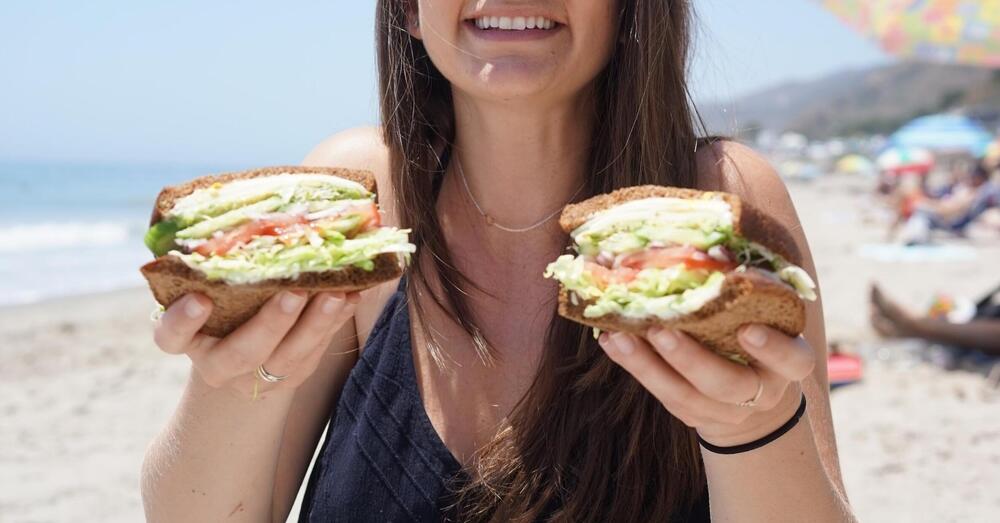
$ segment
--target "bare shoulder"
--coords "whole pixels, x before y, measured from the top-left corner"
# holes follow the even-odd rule
[[[382,224],[392,226],[400,226],[396,205],[395,193],[391,181],[388,150],[382,138],[381,130],[376,127],[360,127],[339,132],[329,137],[313,148],[303,161],[303,165],[312,166],[332,166],[372,171],[376,179],[379,207],[382,212]],[[354,321],[357,335],[356,344],[362,348],[385,303],[396,289],[397,281],[389,281],[361,292],[362,299],[356,309]]]
[[[381,138],[381,131],[376,127],[358,127],[338,132],[330,136],[314,147],[308,154],[302,163],[309,166],[341,166],[351,168],[372,170],[381,166],[382,162],[387,161],[387,150]]]
[[[766,209],[769,214],[783,223],[796,225],[791,228],[798,241],[802,235],[798,218],[786,187],[776,170],[764,156],[749,147],[734,141],[720,140],[700,148],[697,155],[699,175],[699,188],[705,190],[714,190],[723,191],[738,195],[742,201],[760,209]]]
[[[398,225],[394,205],[394,192],[391,185],[388,151],[382,138],[381,130],[377,127],[359,127],[338,132],[325,139],[311,150],[301,164],[308,166],[326,166],[365,170],[372,172],[376,179],[380,207],[383,211],[383,221],[390,225]]]

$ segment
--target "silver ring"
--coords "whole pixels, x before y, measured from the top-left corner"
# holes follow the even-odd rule
[[[286,379],[288,376],[280,376],[269,373],[264,367],[262,363],[256,370],[256,376],[266,382],[271,383],[277,383]]]
[[[760,399],[762,395],[764,387],[763,380],[758,373],[759,384],[756,393],[753,398],[739,403],[738,406],[743,407],[755,407]]]

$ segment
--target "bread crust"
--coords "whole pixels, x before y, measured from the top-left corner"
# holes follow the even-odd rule
[[[370,271],[352,267],[316,273],[303,273],[296,279],[274,279],[252,284],[229,284],[220,280],[208,280],[202,273],[187,266],[180,258],[170,255],[162,256],[144,265],[140,270],[147,280],[157,302],[167,307],[188,293],[199,293],[208,297],[213,303],[213,313],[199,332],[212,336],[224,337],[248,320],[273,296],[284,289],[304,290],[310,297],[321,292],[345,292],[363,290],[384,282],[398,279],[403,273],[403,265],[400,255],[395,253],[383,253],[374,258],[374,269]]]
[[[797,244],[786,226],[763,211],[742,201],[737,195],[721,192],[703,191],[692,189],[652,185],[643,185],[623,188],[604,194],[598,195],[574,204],[567,205],[560,216],[559,224],[565,232],[569,233],[586,222],[596,213],[632,200],[656,197],[669,197],[691,199],[720,197],[730,205],[733,217],[733,229],[735,233],[763,245],[795,265],[802,265],[802,256]]]
[[[750,269],[741,272],[733,271],[727,274],[719,295],[695,312],[668,320],[663,320],[653,317],[637,319],[614,314],[593,318],[584,317],[584,309],[596,300],[571,299],[570,292],[564,288],[560,289],[558,311],[561,316],[579,323],[604,330],[627,332],[643,336],[650,327],[660,325],[680,330],[719,354],[737,361],[750,362],[754,360],[739,344],[737,336],[738,329],[745,324],[756,323],[768,325],[790,336],[800,336],[805,326],[806,318],[804,301],[789,286],[756,269]]]
[[[224,281],[207,279],[203,273],[187,266],[180,258],[170,255],[161,256],[141,267],[140,271],[146,279],[157,302],[166,308],[187,293],[201,293],[213,301],[213,312],[200,332],[211,336],[224,337],[251,318],[271,297],[282,290],[293,289],[305,291],[310,297],[321,292],[345,292],[363,290],[384,282],[397,279],[403,274],[404,266],[402,255],[395,253],[383,253],[374,258],[374,269],[370,271],[352,267],[322,272],[301,273],[297,279],[273,279],[251,284],[229,284]],[[290,173],[328,174],[357,182],[377,195],[375,176],[369,171],[327,167],[278,166],[199,177],[185,183],[163,188],[156,199],[150,222],[151,226],[162,220],[178,199],[216,183],[226,183],[237,180]]]

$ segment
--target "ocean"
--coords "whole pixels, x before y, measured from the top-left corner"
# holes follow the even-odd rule
[[[200,175],[233,170],[225,167],[0,163],[0,305],[26,304],[56,297],[101,292],[144,285],[144,280],[137,269],[153,257],[142,243],[155,197],[163,186],[181,182]]]

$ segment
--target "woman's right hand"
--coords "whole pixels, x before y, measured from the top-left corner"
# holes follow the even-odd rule
[[[360,297],[359,292],[322,292],[310,299],[302,291],[281,291],[270,299],[255,316],[224,338],[217,338],[197,333],[211,314],[212,302],[201,294],[189,294],[174,302],[158,320],[154,333],[154,341],[164,351],[171,354],[185,354],[191,359],[195,373],[204,383],[213,388],[228,388],[247,398],[275,389],[294,389],[303,383],[316,369],[333,336],[353,314]],[[262,364],[269,374],[288,377],[274,385],[256,377],[257,369]]]

